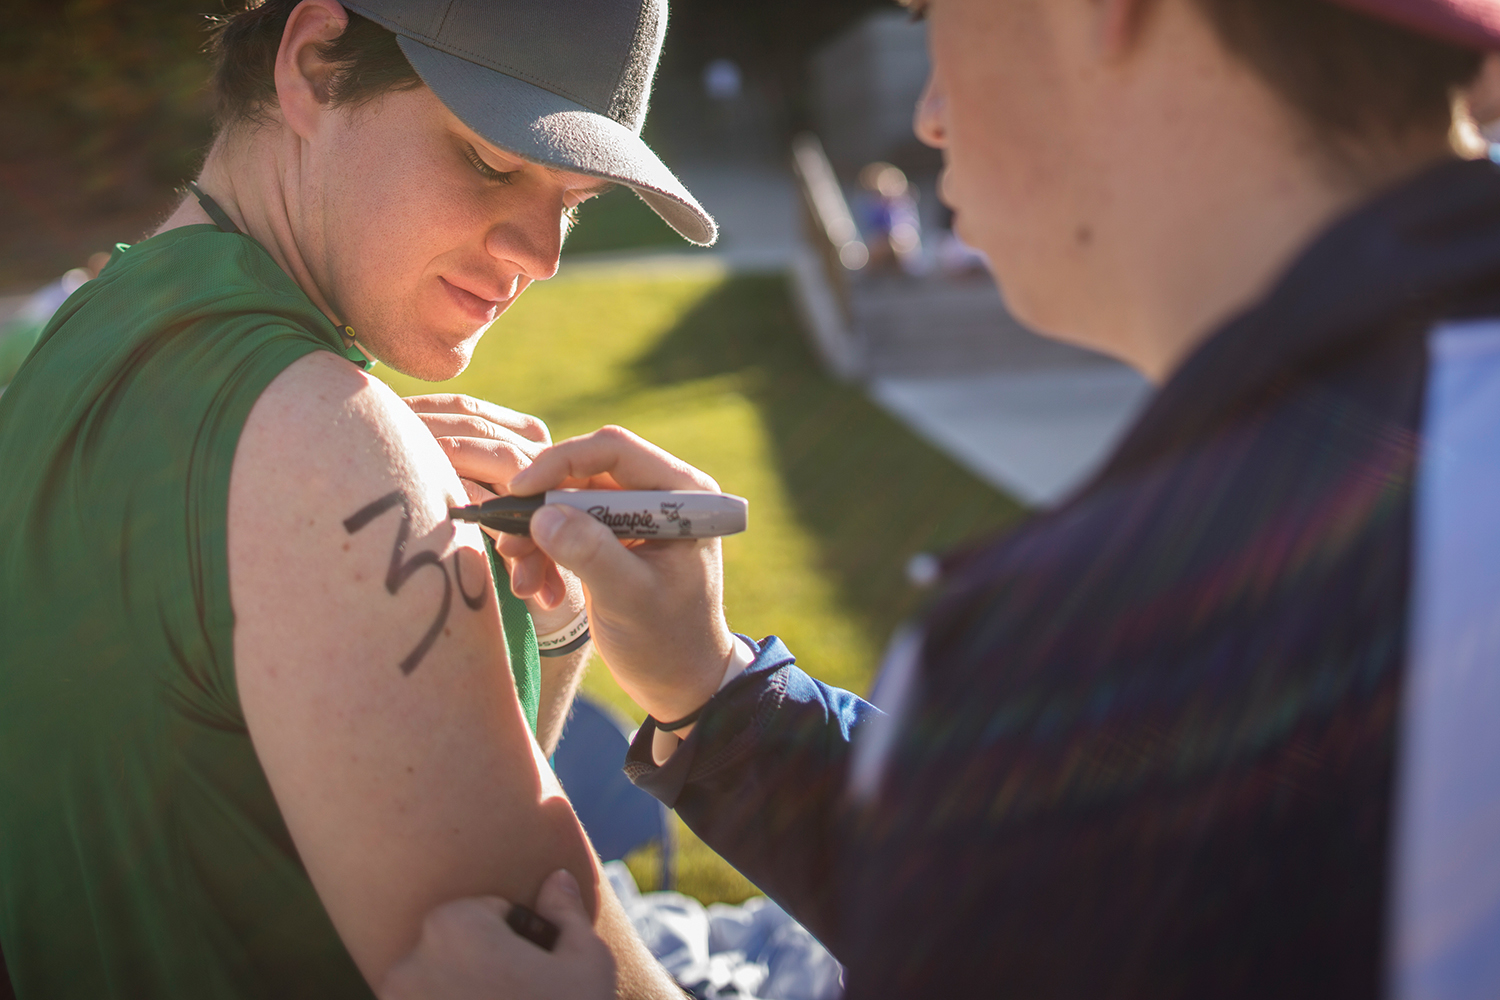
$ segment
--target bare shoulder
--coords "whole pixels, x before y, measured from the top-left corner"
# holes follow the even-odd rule
[[[235,474],[258,486],[286,482],[297,495],[321,500],[356,487],[362,482],[395,477],[411,487],[447,490],[460,500],[462,492],[448,463],[421,423],[388,387],[340,357],[319,350],[292,364],[265,389],[248,417],[236,455]],[[255,493],[247,493],[239,499],[248,510],[256,507]]]
[[[273,622],[277,636],[315,641],[330,618],[382,631],[410,630],[409,617],[422,615],[435,600],[430,629],[451,629],[455,575],[472,595],[489,579],[481,538],[470,528],[447,521],[447,507],[463,501],[462,488],[442,452],[421,423],[390,389],[341,358],[319,351],[292,364],[265,390],[248,417],[235,455],[229,501],[229,548],[232,591],[237,619],[236,652],[255,652],[259,625]],[[399,664],[409,675],[435,646],[438,636],[421,632]],[[287,606],[293,594],[314,601],[310,607]]]
[[[334,355],[314,354],[289,367],[264,392],[247,420],[234,461],[229,501],[229,548],[236,682],[252,741],[309,875],[349,950],[372,985],[417,939],[423,913],[445,899],[489,893],[530,901],[545,875],[560,866],[572,868],[591,897],[596,873],[581,832],[529,732],[510,680],[499,610],[478,529],[447,520],[447,506],[464,500],[460,482],[424,425],[388,388]]]

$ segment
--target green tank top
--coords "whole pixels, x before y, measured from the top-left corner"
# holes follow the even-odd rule
[[[288,365],[315,350],[344,353],[335,329],[254,240],[191,225],[119,250],[103,273],[72,296],[44,330],[36,348],[0,400],[0,681],[0,944],[20,998],[338,998],[371,996],[330,922],[302,866],[250,742],[236,695],[226,542],[227,501],[233,455],[244,421],[261,391]],[[539,680],[534,633],[523,605],[501,584],[503,620],[519,694],[534,731]]]

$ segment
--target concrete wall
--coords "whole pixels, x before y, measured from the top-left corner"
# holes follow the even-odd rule
[[[913,22],[901,11],[879,11],[866,16],[814,55],[811,69],[815,117],[821,139],[835,168],[847,177],[872,160],[890,160],[912,173],[936,167],[939,158],[916,141],[911,130],[914,108],[924,86],[929,66],[925,25]]]

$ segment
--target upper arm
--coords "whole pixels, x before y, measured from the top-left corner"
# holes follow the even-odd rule
[[[235,455],[229,501],[230,580],[236,620],[234,645],[237,686],[253,744],[308,873],[352,956],[372,985],[416,942],[423,915],[435,904],[461,896],[491,893],[530,903],[545,875],[564,865],[574,871],[592,908],[598,876],[585,838],[527,728],[510,678],[499,613],[478,528],[448,521],[447,506],[466,502],[459,481],[432,437],[396,396],[340,359],[320,352],[297,361],[271,384],[251,411]]]

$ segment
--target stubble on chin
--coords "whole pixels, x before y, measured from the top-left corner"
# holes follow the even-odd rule
[[[467,369],[472,359],[472,352],[466,349],[456,349],[448,353],[434,352],[394,352],[389,360],[380,358],[386,365],[396,372],[426,382],[443,382],[456,377]]]
[[[415,326],[407,326],[404,331],[380,330],[362,341],[381,364],[403,375],[427,382],[442,382],[462,374],[469,366],[479,337],[463,332],[426,337],[413,333]]]

